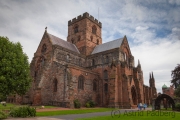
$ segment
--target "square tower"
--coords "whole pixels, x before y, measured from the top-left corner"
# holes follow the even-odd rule
[[[91,54],[96,45],[102,44],[101,31],[102,25],[100,21],[99,23],[97,19],[94,19],[94,17],[89,15],[87,12],[82,15],[84,16],[79,15],[78,17],[73,19],[69,21],[68,22],[68,32],[67,41],[76,45],[81,54],[86,55],[86,56]]]

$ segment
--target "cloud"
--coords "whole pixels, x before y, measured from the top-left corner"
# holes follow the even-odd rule
[[[165,83],[162,81],[169,81],[171,72],[179,61],[179,55],[178,51],[180,50],[179,44],[180,38],[180,18],[179,14],[180,8],[180,0],[171,0],[167,1],[161,0],[156,1],[144,0],[130,0],[126,1],[112,0],[107,0],[103,1],[99,0],[70,0],[55,0],[51,1],[47,0],[40,1],[34,0],[29,1],[19,0],[0,0],[0,35],[9,37],[10,40],[16,42],[18,41],[22,44],[24,52],[29,56],[29,61],[31,61],[36,50],[39,44],[43,34],[46,26],[48,27],[48,32],[65,40],[66,40],[67,36],[68,28],[68,21],[86,12],[98,19],[102,22],[102,36],[103,42],[107,42],[115,39],[120,38],[126,35],[129,41],[131,51],[135,58],[135,60],[140,59],[144,73],[145,83],[148,84],[148,79],[149,72],[154,71],[154,75],[157,83],[158,90],[160,90],[162,85]],[[167,82],[167,85],[171,83]]]

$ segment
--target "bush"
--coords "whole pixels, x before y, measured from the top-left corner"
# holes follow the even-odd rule
[[[7,116],[4,112],[0,111],[0,120],[8,118],[7,117]]]
[[[94,101],[90,100],[86,103],[86,107],[95,107],[95,105],[96,105]]]
[[[24,117],[22,118],[27,117],[35,117],[36,115],[36,109],[34,108],[32,108],[28,106],[29,107],[22,107],[14,108],[10,110],[10,114],[8,114],[12,117]]]
[[[88,108],[90,108],[90,105],[87,101],[86,106]]]
[[[176,111],[177,110],[180,110],[180,103],[177,103],[175,106]]]
[[[81,106],[81,105],[78,99],[74,100],[74,107],[76,108],[80,108]]]

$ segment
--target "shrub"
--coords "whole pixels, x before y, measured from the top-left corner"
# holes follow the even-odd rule
[[[90,108],[90,105],[87,101],[86,106],[88,108]]]
[[[4,112],[0,111],[0,120],[8,118],[7,117],[7,116]]]
[[[90,100],[86,103],[86,107],[95,107],[95,105],[96,105],[94,101]]]
[[[74,100],[74,107],[76,108],[80,108],[81,106],[81,105],[78,99]]]
[[[10,114],[8,114],[12,117],[24,117],[22,118],[27,117],[35,117],[36,115],[36,109],[34,108],[32,108],[28,106],[29,107],[22,107],[14,108],[10,110]]]
[[[176,111],[177,110],[180,110],[180,103],[177,103],[175,106]]]

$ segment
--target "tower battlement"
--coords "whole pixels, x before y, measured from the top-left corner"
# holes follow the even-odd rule
[[[86,12],[82,15],[80,15],[76,18],[72,18],[74,19],[68,21],[68,26],[69,26],[75,23],[76,22],[77,22],[85,18],[87,18],[98,25],[100,27],[102,27],[102,23],[93,17],[94,16],[88,15],[90,14]]]

